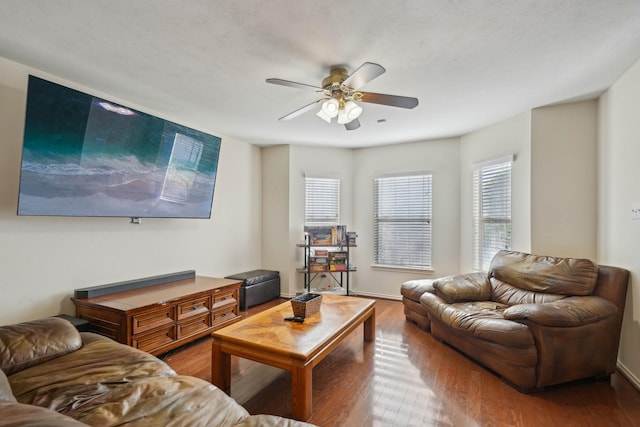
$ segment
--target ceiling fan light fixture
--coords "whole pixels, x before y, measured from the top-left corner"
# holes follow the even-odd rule
[[[359,117],[362,112],[362,107],[352,101],[347,101],[342,109],[340,109],[338,116],[338,124],[346,124],[354,120]]]
[[[336,98],[331,98],[323,103],[321,107],[321,111],[327,116],[330,118],[333,118],[337,116],[339,111],[339,102]]]
[[[332,117],[328,116],[324,111],[325,110],[321,108],[316,114],[319,117],[329,123],[331,123],[331,121]]]
[[[368,92],[362,92],[360,88],[385,72],[385,68],[376,63],[366,62],[350,74],[341,66],[331,67],[330,75],[322,80],[322,86],[312,85],[274,78],[265,79],[267,83],[314,91],[325,96],[286,115],[279,118],[279,120],[289,120],[313,109],[319,103],[320,107],[316,114],[322,119],[331,124],[331,118],[337,117],[337,123],[346,125],[346,130],[354,130],[360,127],[360,122],[358,118],[361,114],[363,109],[357,102],[364,102],[408,109],[412,109],[418,106],[418,99],[409,97]]]
[[[345,103],[344,109],[347,115],[347,121],[349,122],[357,118],[361,115],[363,108],[355,102],[350,100]]]
[[[347,114],[344,109],[341,109],[338,114],[337,124],[344,124],[348,123],[347,116]]]

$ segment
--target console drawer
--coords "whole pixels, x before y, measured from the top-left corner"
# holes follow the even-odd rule
[[[237,300],[236,295],[238,291],[233,291],[231,292],[220,292],[219,294],[215,294],[213,297],[212,310],[215,310],[224,306],[231,304],[236,304]]]
[[[206,330],[211,327],[211,315],[207,310],[206,314],[195,317],[188,318],[187,320],[181,321],[178,324],[177,338],[182,339],[188,336],[193,335]]]
[[[151,352],[165,345],[172,343],[176,339],[174,325],[161,329],[145,333],[134,335],[133,338],[132,347],[139,349],[146,352]]]
[[[209,313],[210,297],[203,297],[201,298],[195,299],[178,305],[178,320]]]
[[[133,334],[136,334],[156,328],[173,324],[175,319],[174,312],[174,306],[167,306],[156,310],[132,316],[132,330]]]
[[[212,312],[213,319],[212,324],[213,326],[232,320],[238,316],[237,311],[237,305],[234,305],[227,308],[219,310]]]

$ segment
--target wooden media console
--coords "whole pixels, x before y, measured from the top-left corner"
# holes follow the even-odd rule
[[[239,289],[242,281],[198,276],[194,276],[173,281],[168,275],[161,280],[139,287],[135,285],[148,279],[111,286],[116,292],[108,293],[109,287],[88,288],[77,290],[72,300],[76,307],[76,317],[89,321],[91,331],[111,338],[118,342],[134,347],[152,354],[157,355],[209,334],[213,331],[239,320]],[[92,294],[93,289],[99,289],[98,296],[78,297]]]

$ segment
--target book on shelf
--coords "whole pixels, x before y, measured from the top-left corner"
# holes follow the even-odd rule
[[[303,231],[309,235],[309,241],[311,245],[332,245],[339,246],[348,244],[348,234],[346,230],[346,225],[337,225],[333,226],[305,226]]]
[[[326,257],[310,257],[309,260],[309,270],[312,272],[316,272],[329,271],[329,265],[328,258]]]
[[[307,233],[309,237],[309,241],[311,245],[331,245],[333,237],[332,227],[328,226],[305,226],[304,229],[305,233]]]
[[[329,267],[330,271],[347,271],[347,252],[335,251],[337,252],[330,252],[329,257]]]
[[[347,238],[346,225],[338,225],[333,227],[333,244],[342,245],[346,245],[347,243]]]

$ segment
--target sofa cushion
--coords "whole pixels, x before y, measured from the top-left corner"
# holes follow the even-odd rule
[[[2,415],[1,425],[5,427],[81,427],[86,425],[71,418],[48,409],[30,405],[9,401],[0,401],[0,412]]]
[[[435,315],[438,321],[456,330],[462,334],[472,336],[479,339],[496,343],[508,348],[528,349],[535,346],[534,339],[528,326],[518,322],[504,319],[503,312],[508,306],[500,303],[489,301],[472,301],[449,304],[437,295],[426,293],[421,298],[421,302],[428,310],[431,320]]]
[[[443,312],[440,318],[444,323],[476,338],[497,343],[510,348],[528,348],[536,345],[528,327],[520,323],[504,319],[502,312],[509,307],[488,301],[477,301],[451,304]]]
[[[112,425],[133,422],[144,425],[203,425],[230,426],[248,416],[247,411],[223,392],[208,382],[195,377],[179,376],[169,365],[152,355],[92,333],[81,333],[83,345],[80,349],[42,364],[25,369],[11,376],[13,392],[19,402],[48,408],[90,425]]]
[[[611,302],[599,297],[593,296],[585,297],[570,297],[556,302],[545,304],[520,304],[509,308],[504,311],[504,317],[508,319],[517,320],[527,320],[540,325],[555,327],[575,327],[597,322],[614,316],[618,311],[617,307]]]
[[[491,300],[496,301],[511,306],[519,304],[533,304],[554,302],[568,297],[565,295],[532,291],[519,288],[492,277],[490,280],[491,286]]]
[[[592,295],[595,288],[598,276],[598,266],[588,259],[566,258],[533,255],[514,251],[499,251],[494,257],[491,263],[489,275],[509,284],[525,290],[566,295]]]
[[[119,384],[145,378],[159,376],[175,376],[175,371],[162,361],[154,356],[131,347],[120,344],[106,337],[91,333],[81,333],[83,344],[80,349],[39,365],[25,369],[10,376],[13,393],[18,401],[51,408],[59,411],[67,407],[81,407],[83,402],[77,396],[93,396]]]
[[[105,384],[95,383],[92,391],[79,386],[73,395],[69,389],[66,394],[73,399],[70,406],[58,407],[58,411],[86,424],[94,426],[120,425],[169,426],[211,426],[230,427],[249,416],[248,412],[233,399],[210,383],[202,379],[189,376],[176,375],[167,377],[155,376],[129,381],[124,380],[118,383]],[[91,391],[86,395],[83,390]]]
[[[468,274],[450,276],[434,280],[433,286],[436,290],[437,294],[449,303],[468,301],[476,301],[489,300],[491,296],[491,287],[486,273],[472,273]]]
[[[0,327],[0,367],[8,376],[19,371],[55,358],[76,350],[81,347],[82,341],[79,332],[66,320],[55,317],[51,317],[22,323]]]

